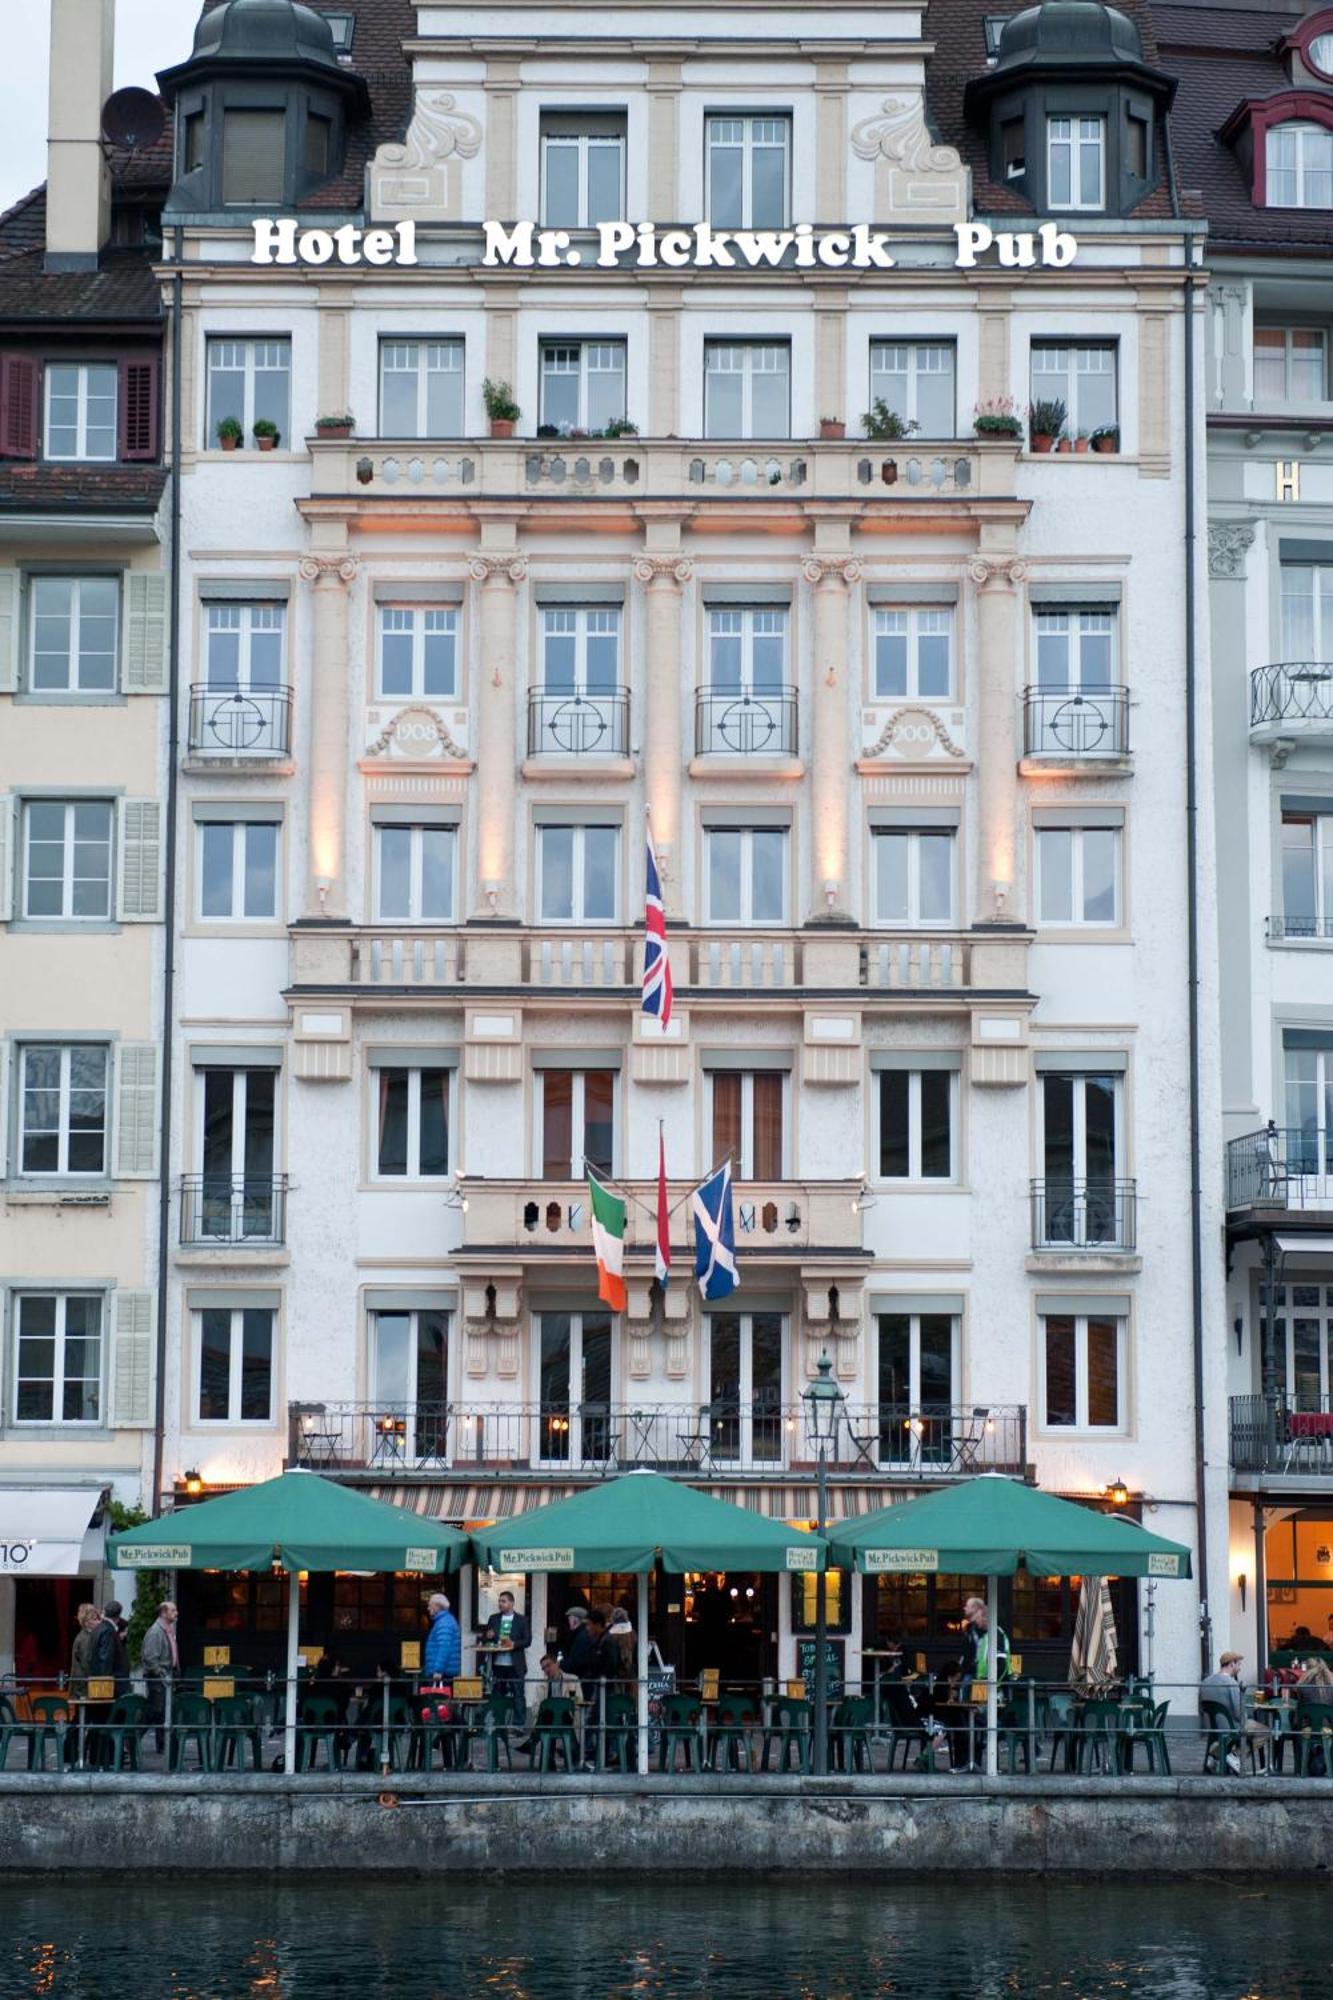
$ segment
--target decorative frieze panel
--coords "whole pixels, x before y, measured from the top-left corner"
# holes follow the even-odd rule
[[[426,87],[415,93],[412,119],[403,142],[380,146],[369,166],[370,212],[378,222],[410,218],[421,220],[458,220],[462,214],[462,163],[478,156],[484,131],[479,120],[459,108],[456,97],[448,90]]]
[[[953,223],[966,221],[970,214],[970,172],[955,149],[935,143],[927,127],[922,96],[883,98],[878,113],[855,124],[851,134],[851,150],[858,159],[874,162],[876,223],[909,222]]]

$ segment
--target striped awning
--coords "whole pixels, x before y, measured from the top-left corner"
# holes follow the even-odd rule
[[[468,1484],[388,1482],[367,1487],[370,1496],[421,1516],[456,1524],[509,1519],[586,1489],[590,1482],[495,1481]],[[813,1484],[689,1482],[705,1493],[768,1518],[811,1523],[817,1518],[817,1491]],[[840,1488],[831,1484],[828,1494],[828,1521],[862,1517],[915,1496],[920,1489],[876,1484]]]

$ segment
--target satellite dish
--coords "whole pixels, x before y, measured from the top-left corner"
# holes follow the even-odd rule
[[[104,103],[101,122],[103,135],[110,143],[131,152],[153,145],[162,134],[165,123],[165,112],[160,99],[153,93],[141,87],[129,86],[115,91]]]

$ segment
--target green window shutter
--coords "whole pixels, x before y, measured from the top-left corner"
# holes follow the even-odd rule
[[[166,578],[161,572],[129,572],[125,581],[123,688],[127,694],[158,694],[168,692],[168,666]]]
[[[19,597],[17,572],[12,570],[0,571],[0,693],[12,692],[17,688],[18,672],[19,621],[18,614]]]
[[[117,1132],[115,1178],[152,1178],[157,1170],[158,1097],[158,1050],[154,1044],[128,1044],[120,1046],[118,1065]]]
[[[115,1291],[112,1306],[114,1327],[111,1374],[111,1428],[152,1428],[154,1417],[155,1294],[151,1289]]]
[[[13,877],[16,859],[17,845],[14,837],[15,819],[15,803],[11,795],[0,792],[0,922],[11,920],[13,909]]]
[[[124,799],[120,803],[119,885],[117,913],[121,921],[161,921],[163,897],[162,882],[162,805],[156,800]]]

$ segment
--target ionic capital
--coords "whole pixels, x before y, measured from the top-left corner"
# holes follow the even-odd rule
[[[502,583],[515,586],[525,581],[528,569],[527,558],[520,556],[474,555],[469,561],[469,572],[472,579],[483,586]]]
[[[862,573],[862,566],[859,558],[847,556],[823,556],[811,555],[802,560],[802,573],[806,581],[817,588],[833,585],[850,586],[859,581]]]
[[[1025,580],[1028,573],[1028,564],[1021,559],[1011,558],[990,559],[976,558],[969,563],[968,572],[972,581],[983,589],[995,587],[1007,588],[1019,585]]]
[[[634,560],[633,573],[636,581],[647,586],[662,584],[678,587],[688,584],[693,577],[693,562],[687,558],[672,556],[640,556]]]
[[[351,554],[335,555],[309,555],[302,556],[299,562],[299,574],[304,581],[317,584],[340,583],[345,586],[350,585],[358,573],[359,565],[358,559]]]

